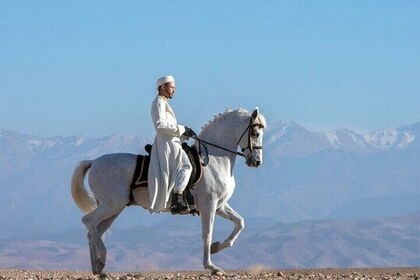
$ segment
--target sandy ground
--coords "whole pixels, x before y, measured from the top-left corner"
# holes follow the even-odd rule
[[[207,271],[190,271],[168,272],[142,272],[120,273],[110,273],[106,279],[126,280],[142,279],[147,280],[155,279],[168,280],[183,279],[187,280],[224,279],[277,279],[281,280],[292,279],[300,280],[309,279],[345,279],[362,280],[374,279],[379,280],[402,279],[409,279],[420,280],[420,268],[404,268],[352,269],[316,269],[294,270],[269,270],[258,267],[254,267],[247,270],[226,271],[226,275],[222,276],[212,275]],[[9,279],[28,279],[36,280],[41,279],[50,280],[54,279],[83,280],[105,279],[95,276],[88,272],[72,271],[52,271],[0,269],[0,280]]]

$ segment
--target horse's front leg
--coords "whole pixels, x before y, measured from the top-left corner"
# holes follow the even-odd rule
[[[213,275],[224,275],[225,272],[213,264],[211,260],[211,248],[213,229],[216,210],[216,206],[217,202],[216,201],[212,201],[207,203],[201,207],[200,212],[202,224],[202,228],[203,250],[203,264],[205,269],[210,269]]]
[[[226,248],[231,247],[232,247],[234,243],[238,237],[240,233],[244,228],[244,219],[234,210],[231,207],[227,202],[223,206],[218,209],[217,210],[216,214],[228,220],[230,220],[235,224],[234,229],[227,239],[222,243],[218,242],[213,243],[211,246],[211,253],[213,254],[218,252]]]

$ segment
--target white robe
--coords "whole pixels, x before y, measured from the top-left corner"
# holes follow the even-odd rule
[[[157,95],[151,106],[151,110],[152,120],[157,133],[153,143],[148,176],[148,186],[150,198],[150,206],[149,210],[152,212],[159,212],[168,208],[170,203],[170,195],[175,184],[175,178],[181,167],[183,150],[182,149],[180,137],[185,131],[185,126],[178,125],[173,111],[165,99]]]

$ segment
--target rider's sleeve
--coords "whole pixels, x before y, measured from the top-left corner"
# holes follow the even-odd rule
[[[185,132],[185,127],[181,125],[178,125],[174,123],[167,120],[166,104],[162,103],[164,102],[159,102],[154,103],[156,104],[155,108],[152,108],[152,117],[155,128],[157,132],[165,135],[169,135],[179,137]]]

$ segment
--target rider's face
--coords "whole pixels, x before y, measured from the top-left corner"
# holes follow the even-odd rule
[[[163,94],[166,98],[171,99],[175,93],[176,87],[174,82],[169,82],[163,86]]]

